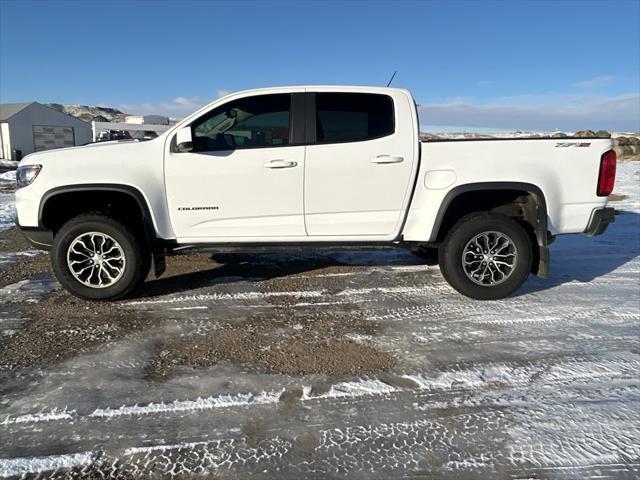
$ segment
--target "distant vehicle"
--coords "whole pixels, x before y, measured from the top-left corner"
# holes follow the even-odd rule
[[[419,141],[418,115],[411,93],[395,88],[312,86],[252,90],[229,95],[198,111],[154,139],[146,142],[119,142],[30,154],[20,164],[17,176],[17,210],[20,229],[37,246],[50,250],[55,274],[64,287],[77,296],[97,300],[116,299],[129,294],[145,279],[154,260],[157,276],[163,272],[165,255],[191,248],[321,247],[326,248],[364,246],[407,248],[421,255],[436,248],[443,277],[459,292],[476,299],[500,299],[515,292],[531,272],[545,277],[549,267],[549,244],[556,235],[574,233],[601,234],[614,219],[614,210],[605,206],[614,184],[616,160],[610,139],[591,138]]]
[[[132,138],[129,132],[121,130],[110,130],[108,131],[102,131],[98,134],[96,142],[99,142],[130,139]]]
[[[111,140],[110,136],[111,138],[110,132],[106,131],[101,131],[97,136],[96,141],[98,142],[109,141]]]
[[[158,133],[154,131],[144,131],[143,134],[143,138],[146,139],[152,139],[157,137],[158,135]]]

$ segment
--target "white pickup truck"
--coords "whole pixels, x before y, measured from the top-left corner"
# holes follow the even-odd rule
[[[308,86],[250,90],[227,95],[194,113],[154,140],[112,142],[31,154],[22,160],[17,171],[17,210],[19,227],[34,245],[50,250],[54,272],[63,286],[73,294],[90,299],[117,299],[130,293],[147,277],[153,261],[157,276],[164,270],[165,255],[191,248],[353,248],[357,246],[407,248],[420,255],[436,250],[443,276],[460,293],[478,299],[503,299],[521,286],[530,272],[546,277],[549,263],[548,245],[556,235],[574,233],[601,234],[614,219],[614,209],[605,207],[615,179],[616,159],[610,139],[594,138],[420,141],[417,109],[409,90],[368,87]]]

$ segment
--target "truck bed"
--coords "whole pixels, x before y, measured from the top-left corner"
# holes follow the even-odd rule
[[[611,138],[577,137],[565,137],[557,138],[535,137],[530,138],[440,139],[421,141],[421,162],[417,183],[426,188],[416,188],[404,232],[404,238],[408,240],[418,239],[436,223],[437,210],[428,206],[444,204],[446,195],[454,189],[465,185],[482,184],[488,187],[501,182],[514,182],[536,186],[542,193],[546,202],[550,234],[583,233],[588,224],[593,210],[604,207],[607,197],[598,197],[596,192],[601,155],[612,148]]]

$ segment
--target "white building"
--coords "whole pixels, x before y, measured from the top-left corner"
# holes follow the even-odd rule
[[[35,102],[26,103],[0,104],[0,159],[12,159],[12,150],[19,150],[23,156],[38,151],[86,144],[92,141],[91,124],[82,121],[74,117]]]
[[[125,117],[125,123],[146,124],[165,125],[169,125],[169,118],[165,116],[157,115],[129,115]]]

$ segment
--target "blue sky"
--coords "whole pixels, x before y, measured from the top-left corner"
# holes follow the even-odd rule
[[[640,130],[640,0],[606,1],[522,1],[270,2],[144,1],[140,2],[24,1],[0,0],[0,103],[28,101],[109,105],[134,113],[159,113],[180,117],[226,92],[255,87],[296,84],[385,84],[394,70],[399,70],[393,85],[411,89],[420,107],[423,129],[583,129]]]

